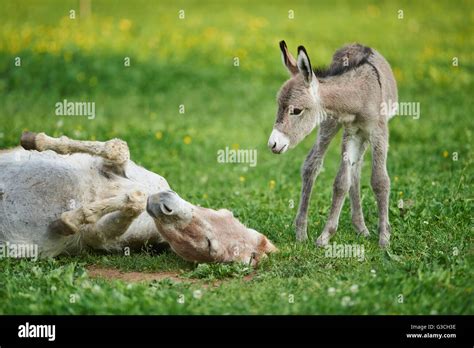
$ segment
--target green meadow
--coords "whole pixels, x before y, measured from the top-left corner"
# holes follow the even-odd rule
[[[145,250],[129,256],[97,253],[40,260],[0,259],[0,314],[474,314],[473,293],[473,98],[473,34],[474,4],[469,1],[234,1],[92,1],[90,13],[80,9],[80,1],[3,1],[0,13],[0,148],[17,147],[22,131],[28,130],[83,140],[105,140],[116,137],[127,140],[133,161],[165,177],[176,192],[193,204],[215,208],[228,208],[245,224],[267,235],[280,248],[256,269],[236,264],[195,264],[186,262],[170,251],[159,253]],[[276,113],[276,92],[289,75],[282,64],[278,42],[284,38],[294,55],[298,45],[305,45],[314,66],[329,64],[334,51],[346,43],[358,42],[376,49],[389,60],[398,83],[400,101],[420,103],[420,117],[398,116],[390,120],[390,146],[388,168],[392,183],[390,196],[391,246],[386,252],[378,247],[377,208],[370,184],[370,153],[365,157],[361,186],[364,214],[371,236],[365,240],[357,235],[351,225],[349,201],[345,202],[337,234],[330,242],[363,245],[365,259],[330,257],[313,243],[324,226],[330,207],[333,180],[340,162],[340,134],[331,145],[313,191],[308,226],[309,241],[300,244],[295,241],[293,221],[296,214],[301,189],[300,168],[317,135],[315,131],[292,151],[277,157],[266,148]],[[173,272],[179,279],[137,282],[91,277],[88,268],[92,266],[139,272]],[[55,115],[55,104],[64,100],[96,102],[95,118]],[[257,165],[218,163],[217,152],[224,148],[258,150]]]

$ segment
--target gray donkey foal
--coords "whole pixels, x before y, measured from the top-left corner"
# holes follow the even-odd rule
[[[342,158],[339,170],[334,182],[332,204],[328,220],[316,243],[320,246],[325,246],[337,230],[340,214],[346,194],[349,193],[351,204],[352,222],[358,233],[369,236],[362,212],[360,197],[360,173],[364,154],[369,144],[372,148],[372,171],[371,184],[378,204],[380,247],[388,247],[390,236],[390,228],[388,215],[390,182],[386,166],[388,146],[388,121],[396,113],[396,109],[388,113],[381,111],[386,109],[381,106],[398,102],[396,82],[388,62],[376,50],[357,44],[352,44],[339,49],[334,55],[329,69],[313,71],[308,54],[303,46],[299,46],[297,60],[290,54],[284,41],[280,41],[283,62],[291,74],[291,78],[284,83],[278,95],[278,110],[275,124],[267,145],[274,153],[281,154],[294,147],[318,125],[320,126],[316,142],[307,156],[302,169],[302,193],[296,220],[296,238],[300,241],[307,239],[307,223],[308,207],[312,189],[315,180],[320,171],[328,145],[342,126],[344,130],[342,142]]]

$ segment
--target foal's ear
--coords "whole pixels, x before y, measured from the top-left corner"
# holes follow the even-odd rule
[[[313,71],[312,69],[310,60],[308,55],[304,46],[299,46],[298,49],[298,53],[297,64],[299,72],[302,74],[306,83],[310,84],[312,80],[313,76]]]
[[[299,71],[297,65],[297,63],[295,59],[288,50],[288,49],[284,40],[283,40],[279,43],[281,51],[283,64],[286,66],[292,76],[296,75]]]

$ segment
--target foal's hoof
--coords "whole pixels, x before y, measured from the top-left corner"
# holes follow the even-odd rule
[[[316,246],[320,247],[324,247],[328,245],[330,237],[328,235],[322,234],[317,238],[316,242]]]
[[[308,238],[308,236],[306,235],[301,235],[303,236],[296,235],[296,241],[299,242],[305,242]]]
[[[355,229],[356,233],[364,237],[368,237],[370,234],[368,229],[365,224],[364,220],[362,219],[353,218],[352,223],[353,228]]]
[[[306,229],[301,230],[297,228],[296,233],[296,240],[299,242],[303,242],[307,240],[308,239],[308,235],[307,234]]]
[[[35,150],[37,149],[36,142],[36,137],[37,133],[27,131],[22,134],[20,143],[22,147],[26,150]]]
[[[308,239],[307,230],[307,221],[298,217],[297,217],[294,223],[296,230],[296,240],[299,242],[303,242],[307,240]]]
[[[365,228],[357,229],[357,233],[364,237],[369,237],[370,234],[368,229],[366,228],[368,227],[363,227]]]
[[[390,234],[391,229],[390,225],[386,224],[385,228],[380,228],[379,231],[379,245],[382,249],[386,249],[389,246],[390,242],[390,238],[391,232]]]
[[[380,238],[379,243],[380,248],[385,249],[389,247],[390,243],[389,238]]]

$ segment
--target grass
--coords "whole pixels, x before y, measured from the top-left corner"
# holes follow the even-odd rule
[[[0,314],[474,314],[473,294],[472,211],[472,135],[473,11],[472,3],[465,1],[452,6],[449,1],[399,1],[395,2],[343,1],[323,3],[234,1],[223,7],[217,2],[199,3],[195,1],[168,2],[138,1],[132,6],[125,2],[93,1],[91,18],[68,19],[69,9],[79,9],[77,1],[5,1],[0,17],[0,148],[15,146],[22,131],[26,129],[87,140],[120,137],[129,143],[133,160],[165,177],[179,194],[192,203],[215,208],[226,207],[249,226],[267,235],[282,250],[254,270],[238,265],[197,265],[185,262],[169,251],[158,255],[144,252],[129,256],[93,254],[36,261],[0,259]],[[295,149],[283,156],[272,155],[266,147],[276,111],[275,93],[288,75],[281,64],[278,41],[284,38],[292,50],[305,43],[313,64],[328,64],[333,51],[346,42],[358,41],[377,49],[390,61],[398,82],[401,101],[420,102],[421,118],[397,117],[390,122],[389,172],[392,180],[390,215],[393,239],[389,252],[378,249],[376,205],[370,187],[370,153],[364,163],[362,185],[363,209],[371,235],[366,241],[357,237],[350,224],[349,203],[345,204],[335,242],[343,244],[361,243],[365,249],[365,261],[354,258],[329,258],[312,243],[323,228],[330,204],[332,181],[338,167],[340,136],[331,146],[312,196],[309,226],[310,242],[295,244],[293,225],[300,189],[299,169],[316,136],[312,134]],[[198,282],[177,282],[167,281],[137,284],[89,278],[86,268],[89,264],[135,271],[175,271]],[[96,101],[96,118],[54,116],[54,104],[62,99]],[[227,147],[258,150],[258,163],[256,167],[217,163],[217,150]],[[411,207],[399,210],[398,200],[412,201]],[[14,57],[21,57],[22,67],[14,67]],[[123,67],[124,57],[131,57],[131,67]],[[219,286],[206,286],[215,279],[223,280]],[[178,19],[178,10],[185,9],[185,20]],[[287,19],[290,8],[295,14],[295,20]],[[452,66],[453,56],[458,58],[459,66]],[[185,114],[179,114],[179,105],[185,105]],[[396,18],[402,8],[404,19]],[[236,56],[241,66],[232,65]],[[252,273],[251,281],[242,279]]]

